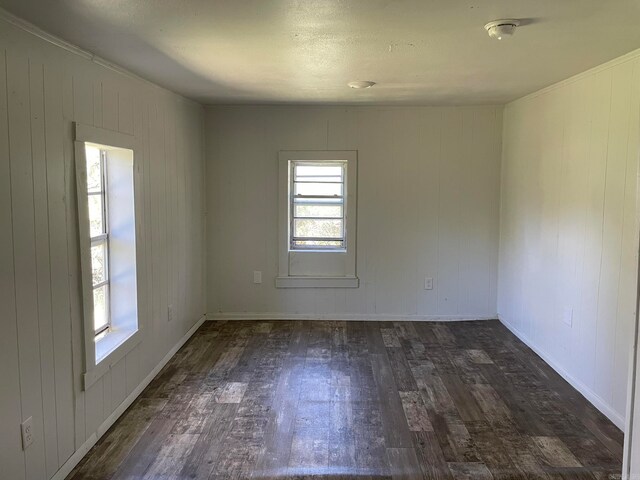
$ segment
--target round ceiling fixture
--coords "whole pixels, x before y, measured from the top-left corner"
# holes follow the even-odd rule
[[[495,38],[499,40],[512,36],[514,34],[516,27],[520,25],[520,21],[513,19],[500,19],[502,20],[497,20],[487,23],[484,28],[486,29],[488,33],[491,38]]]
[[[353,81],[348,83],[348,87],[355,89],[366,89],[371,87],[375,85],[376,83],[377,82],[369,81]]]

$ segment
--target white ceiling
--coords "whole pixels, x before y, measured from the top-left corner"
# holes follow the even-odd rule
[[[504,103],[640,47],[640,0],[223,0],[0,0],[3,8],[49,32],[124,67],[149,80],[204,103],[310,103],[467,104]],[[505,41],[491,40],[482,27],[486,22],[499,18],[517,18],[523,22],[513,38]],[[345,85],[350,80],[374,80],[378,85],[368,90],[352,90]]]

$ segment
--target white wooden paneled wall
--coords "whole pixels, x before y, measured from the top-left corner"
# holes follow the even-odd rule
[[[496,318],[496,302],[502,107],[329,107],[217,106],[206,109],[208,228],[208,314],[270,315],[303,314],[352,318],[389,318],[394,315],[411,318]],[[273,282],[277,272],[277,151],[286,149],[303,150],[359,150],[357,268],[361,286],[357,289],[276,289]],[[263,284],[253,284],[253,270],[263,271]],[[434,277],[434,290],[424,290],[424,276]]]
[[[640,59],[637,52],[555,86],[506,105],[504,119],[501,228],[498,310],[502,321],[515,331],[622,428],[624,422],[629,354],[634,323],[638,237],[636,217],[636,190],[640,125]]]
[[[143,380],[204,313],[204,213],[203,110],[199,105],[145,82],[98,65],[0,20],[0,439],[0,477],[14,480],[50,478]],[[141,215],[136,235],[143,246],[139,260],[140,318],[144,340],[86,392],[82,391],[82,330],[79,276],[78,238],[71,124],[75,121],[134,135],[138,142],[136,165],[136,207]],[[35,443],[23,452],[21,447],[20,422],[33,416]],[[167,305],[174,306],[174,320],[168,324]]]

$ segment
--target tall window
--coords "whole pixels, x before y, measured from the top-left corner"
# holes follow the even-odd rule
[[[138,315],[137,262],[135,187],[136,182],[134,157],[135,137],[121,133],[75,123],[75,146],[79,241],[83,307],[84,367],[84,387],[87,388],[139,343],[142,338]]]
[[[345,208],[346,162],[342,161],[292,161],[291,165],[290,206],[290,250],[316,249],[321,250],[342,250],[346,248]]]
[[[106,152],[95,146],[85,145],[86,153],[87,191],[91,248],[91,261],[93,302],[93,325],[96,338],[108,331],[111,326],[109,308],[110,301],[109,284],[109,236],[107,190],[107,177],[106,173],[107,163]]]

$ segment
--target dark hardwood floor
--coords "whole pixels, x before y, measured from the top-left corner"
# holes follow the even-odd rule
[[[496,321],[447,323],[288,321],[206,322],[70,475],[70,479],[321,479],[355,478],[380,479],[615,479],[621,471],[623,434],[537,356]]]

